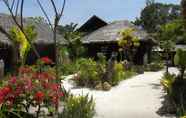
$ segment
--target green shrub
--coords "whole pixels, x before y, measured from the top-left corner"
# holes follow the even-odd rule
[[[112,80],[112,85],[117,85],[119,82],[120,81],[124,79],[124,73],[125,75],[124,70],[123,64],[119,63],[115,63],[114,68],[114,74]]]
[[[80,78],[78,79],[76,79],[76,81],[77,85],[82,86],[95,87],[95,86],[99,80],[100,82],[101,80],[101,78],[100,78],[97,66],[97,64],[94,60],[90,59],[80,59],[78,63],[80,64],[79,69]]]
[[[154,63],[147,64],[144,69],[146,70],[144,71],[158,71],[164,68],[164,67],[163,63],[154,62]]]
[[[121,81],[129,78],[135,75],[136,73],[134,71],[130,70],[125,70],[123,64],[121,63],[115,63],[114,70],[113,78],[112,79],[112,83],[110,84],[115,85],[116,85]]]
[[[136,72],[132,71],[125,71],[124,74],[124,79],[127,79],[137,74]]]
[[[84,96],[69,96],[69,97],[65,102],[63,113],[59,115],[59,118],[93,118],[93,117],[95,113],[95,105],[94,101],[92,97],[90,98],[89,99],[88,95]]]
[[[60,67],[60,71],[61,75],[70,75],[76,73],[77,73],[78,69],[78,66],[77,68],[76,62],[72,62],[70,63],[61,65]]]

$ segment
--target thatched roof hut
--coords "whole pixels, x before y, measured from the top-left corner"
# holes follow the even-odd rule
[[[37,44],[50,44],[54,43],[53,38],[53,34],[49,26],[49,25],[44,22],[37,22],[33,20],[35,19],[27,17],[29,18],[24,18],[23,20],[23,24],[26,25],[31,24],[35,26],[35,29],[37,33],[37,35],[36,39],[34,43]],[[9,31],[12,26],[15,26],[15,24],[11,16],[6,14],[0,13],[0,25],[5,29],[7,30],[5,31]],[[12,42],[9,41],[5,35],[0,32],[0,42],[2,43],[11,45]],[[64,42],[64,38],[61,37],[63,36],[58,35],[57,36],[59,43],[63,43]]]
[[[55,60],[55,53],[54,44],[53,35],[52,31],[47,23],[40,21],[42,22],[36,22],[33,18],[29,17],[28,18],[24,18],[23,21],[24,26],[31,24],[34,25],[35,29],[37,33],[37,36],[33,43],[35,46],[41,57],[43,56],[47,56],[53,60],[54,62]],[[2,59],[5,61],[5,65],[11,66],[15,61],[14,59],[15,51],[12,46],[13,42],[7,38],[4,34],[0,32],[0,59]],[[6,14],[0,13],[0,25],[8,32],[14,25],[15,27],[15,23],[13,20],[11,16]],[[28,55],[27,62],[29,64],[31,64],[35,62],[37,58],[34,52],[31,50]],[[65,39],[61,36],[58,33],[57,35],[57,40],[59,44],[63,44],[65,41]],[[18,21],[20,21],[19,18],[18,16]]]
[[[134,25],[128,21],[126,20],[122,20],[124,21],[116,21],[101,28],[87,35],[83,38],[83,42],[84,44],[95,43],[101,43],[116,42],[119,36],[119,31],[123,30],[124,29],[132,28],[135,29],[135,35],[141,40],[148,40],[148,35],[145,31]]]
[[[82,40],[83,44],[87,47],[88,51],[88,56],[91,57],[96,57],[97,53],[100,52],[104,53],[107,57],[108,58],[110,58],[113,51],[114,52],[118,52],[119,48],[120,48],[118,45],[119,33],[121,30],[130,28],[135,29],[135,31],[134,35],[140,39],[140,46],[138,47],[136,55],[134,59],[133,59],[135,64],[144,64],[144,58],[149,58],[150,60],[150,52],[152,47],[154,43],[153,39],[149,37],[147,33],[145,31],[134,25],[130,22],[126,20],[121,20],[123,21],[116,21],[102,27],[88,34],[82,38]],[[150,62],[149,59],[148,62]]]

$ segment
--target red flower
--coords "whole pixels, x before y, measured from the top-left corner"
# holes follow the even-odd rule
[[[39,91],[35,94],[35,97],[34,97],[37,102],[42,102],[44,100],[44,96],[45,96],[43,92]]]
[[[58,84],[54,83],[56,84],[51,84],[51,89],[54,91],[58,91],[60,87],[60,84]]]
[[[48,64],[52,64],[53,63],[51,59],[47,57],[42,57],[41,60],[43,63]]]
[[[1,90],[3,95],[5,96],[11,92],[11,88],[7,86],[7,87],[2,88],[2,90]]]
[[[59,94],[60,97],[63,97],[64,95],[63,91],[62,93],[61,91]]]

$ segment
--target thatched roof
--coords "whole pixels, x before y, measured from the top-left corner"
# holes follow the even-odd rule
[[[23,21],[24,25],[31,24],[33,24],[35,27],[35,29],[37,33],[37,37],[34,43],[39,44],[49,44],[54,43],[53,39],[53,35],[52,31],[49,26],[49,25],[43,22],[42,24],[42,22],[38,23],[33,20],[34,19],[28,18],[24,18]],[[14,22],[10,15],[5,14],[1,13],[0,14],[0,25],[7,30],[5,31],[9,31],[10,28],[16,24]],[[7,44],[11,44],[10,40],[9,42],[6,36],[0,32],[0,42],[3,43]],[[64,38],[61,37],[63,36],[58,35],[57,36],[59,43],[63,43],[64,42]]]
[[[117,33],[123,29],[132,28],[134,28],[136,30],[135,35],[141,40],[147,40],[148,35],[145,31],[134,25],[128,21],[126,20],[122,20],[124,21],[116,21],[101,28],[100,28],[97,30],[89,34],[84,37],[83,38],[82,40],[84,44],[94,43],[98,43],[113,42],[117,41],[118,37],[119,37],[119,33]]]
[[[82,32],[84,32],[89,33],[98,29],[102,27],[107,25],[108,23],[97,16],[95,15],[93,15],[90,19],[89,17],[89,21],[88,19],[81,27],[80,25],[80,29],[79,27],[77,31]]]

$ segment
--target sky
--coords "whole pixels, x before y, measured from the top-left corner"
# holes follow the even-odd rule
[[[72,22],[77,23],[80,25],[86,22],[91,16],[96,15],[104,20],[108,22],[111,22],[117,20],[134,20],[135,18],[140,16],[141,9],[142,10],[145,6],[145,1],[147,0],[67,0],[67,2],[65,8],[64,14],[60,22],[60,24],[68,24]],[[25,0],[24,15],[25,16],[43,16],[43,15],[36,2],[36,0]],[[50,3],[49,5],[49,0],[40,0],[43,2],[44,8],[48,9],[47,10],[47,13],[52,17],[54,13],[52,11]],[[154,0],[157,2],[179,4],[181,0]],[[0,13],[7,13],[7,10],[4,4],[0,1]],[[58,2],[56,2],[58,6],[59,7],[63,0],[55,0]]]

